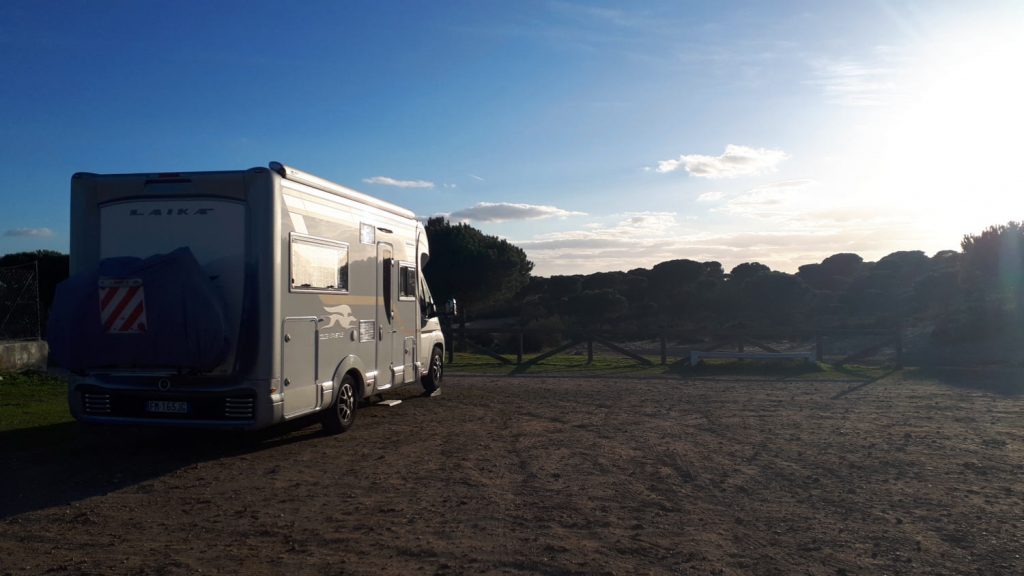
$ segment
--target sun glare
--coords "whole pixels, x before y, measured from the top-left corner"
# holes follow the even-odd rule
[[[1015,32],[993,26],[987,29],[962,30],[928,46],[911,59],[917,63],[905,79],[906,93],[901,95],[902,104],[888,120],[885,154],[886,176],[904,207],[927,219],[927,225],[937,228],[953,226],[966,232],[1012,219],[1020,219],[1024,208],[1024,194],[1017,176],[1024,121],[1024,78],[1019,62],[1024,53],[1024,38]]]

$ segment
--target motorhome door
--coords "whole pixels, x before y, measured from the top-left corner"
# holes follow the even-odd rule
[[[319,338],[317,317],[291,317],[285,319],[282,350],[284,412],[285,418],[311,411],[317,407],[318,397],[316,385],[317,379],[317,358]]]
[[[377,327],[378,325],[376,364],[377,378],[377,389],[385,389],[390,387],[394,384],[393,367],[394,340],[397,334],[397,330],[394,323],[395,319],[394,284],[394,266],[393,247],[387,243],[378,243],[377,301]]]

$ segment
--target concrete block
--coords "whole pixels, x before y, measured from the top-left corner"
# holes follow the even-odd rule
[[[0,371],[17,371],[30,369],[45,370],[47,366],[48,350],[47,342],[43,340],[32,340],[30,341],[6,341],[0,342]]]

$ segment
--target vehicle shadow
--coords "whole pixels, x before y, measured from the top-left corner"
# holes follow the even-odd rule
[[[819,365],[798,360],[777,360],[773,361],[751,360],[730,360],[714,362],[702,362],[696,365],[691,365],[688,358],[683,358],[669,365],[669,372],[677,375],[689,377],[727,377],[732,378],[753,377],[759,379],[773,379],[784,380],[811,376],[822,371]]]
[[[320,434],[320,429],[306,420],[274,427],[269,432],[237,433],[119,426],[103,427],[87,426],[72,422],[0,432],[0,519],[98,496],[155,478],[200,462],[264,450],[307,439]]]
[[[866,387],[886,379],[894,374],[900,373],[902,369],[893,368],[882,374],[849,387],[833,396],[831,400],[838,400],[857,392]],[[851,371],[847,369],[840,369],[839,372],[844,373],[857,374]]]
[[[993,366],[924,366],[906,371],[906,377],[911,380],[935,380],[954,387],[1014,397],[1019,396],[1024,396],[1024,367],[1017,365],[1006,364]]]

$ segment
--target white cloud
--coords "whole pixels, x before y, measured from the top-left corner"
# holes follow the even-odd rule
[[[718,156],[711,156],[696,154],[682,155],[677,159],[659,161],[656,171],[660,173],[672,172],[682,168],[692,175],[710,179],[733,178],[760,174],[775,171],[778,164],[790,156],[784,152],[776,149],[758,148],[731,144],[726,146],[724,153]]]
[[[478,181],[482,182],[486,181],[484,178],[479,176],[475,174],[469,173],[468,176]]]
[[[922,247],[929,230],[908,214],[894,214],[868,204],[852,204],[832,208],[815,202],[821,195],[812,180],[788,180],[759,186],[731,199],[726,195],[722,200],[737,201],[728,213],[726,201],[719,209],[733,217],[741,215],[763,219],[764,224],[751,231],[730,224],[713,231],[704,231],[674,213],[621,213],[614,223],[602,227],[582,226],[576,229],[538,235],[512,242],[525,250],[536,266],[535,273],[542,276],[646,268],[667,260],[686,258],[698,261],[720,261],[727,270],[743,262],[758,261],[775,269],[794,273],[799,265],[816,262],[838,252],[854,252],[871,261],[902,247]]]
[[[472,207],[463,209],[450,214],[448,218],[459,221],[494,222],[514,220],[525,220],[586,215],[582,212],[570,211],[551,206],[514,203],[497,203],[481,202]]]
[[[853,107],[868,107],[884,105],[896,92],[896,85],[894,79],[896,73],[893,69],[854,61],[833,61],[823,60],[813,63],[815,70],[815,79],[808,81],[808,84],[820,86],[828,102]]]
[[[44,227],[45,228],[16,228],[5,231],[4,236],[9,237],[52,237],[54,234],[52,230]]]
[[[698,202],[714,202],[720,200],[724,197],[723,193],[719,191],[711,191],[700,194],[697,199]]]
[[[834,229],[841,227],[886,223],[892,219],[886,217],[885,213],[874,207],[860,206],[843,206],[834,208],[810,210],[793,216],[793,222],[803,225],[808,224],[820,227],[830,227]]]
[[[722,212],[765,219],[784,220],[798,218],[806,211],[808,204],[804,189],[816,183],[811,179],[798,179],[775,182],[756,187],[744,193],[729,199],[725,205],[717,210]]]
[[[647,21],[641,14],[628,12],[623,10],[592,6],[586,4],[555,1],[548,3],[548,8],[554,12],[575,18],[582,21],[592,21],[619,27],[636,27]]]
[[[619,230],[634,227],[641,227],[647,230],[664,230],[676,224],[676,213],[672,212],[628,212],[623,214],[626,219],[619,223],[617,227],[610,230]]]
[[[810,62],[813,78],[803,83],[819,87],[829,102],[847,107],[876,107],[894,103],[911,88],[907,80],[914,75],[910,72],[920,65],[908,46],[875,46],[870,52],[859,59],[845,58],[839,59],[824,57],[816,58]]]
[[[433,188],[436,186],[433,182],[422,180],[400,180],[384,176],[377,176],[369,178],[364,178],[363,183],[382,185],[404,188]]]
[[[638,241],[645,243],[664,236],[666,232],[677,225],[675,212],[627,212],[616,216],[620,219],[614,226],[604,227],[597,223],[588,223],[583,226],[587,229],[544,234],[522,244],[553,246],[553,243],[562,243],[568,241],[592,241],[601,243],[630,244]]]
[[[793,179],[782,181],[774,182],[758,186],[750,191],[778,190],[790,190],[803,188],[816,183],[813,179]]]
[[[648,268],[663,261],[684,258],[700,261],[720,261],[727,270],[743,262],[758,261],[776,270],[795,272],[800,265],[817,262],[830,255],[841,252],[854,252],[869,260],[874,260],[894,250],[893,245],[915,246],[919,244],[914,232],[904,223],[876,219],[841,228],[834,226],[809,226],[803,229],[756,232],[714,233],[688,233],[683,230],[668,230],[660,234],[648,234],[643,230],[618,227],[611,234],[584,230],[543,235],[533,240],[513,242],[525,250],[536,266],[535,273],[544,276],[560,274],[591,273],[595,271],[626,270],[641,267]]]

